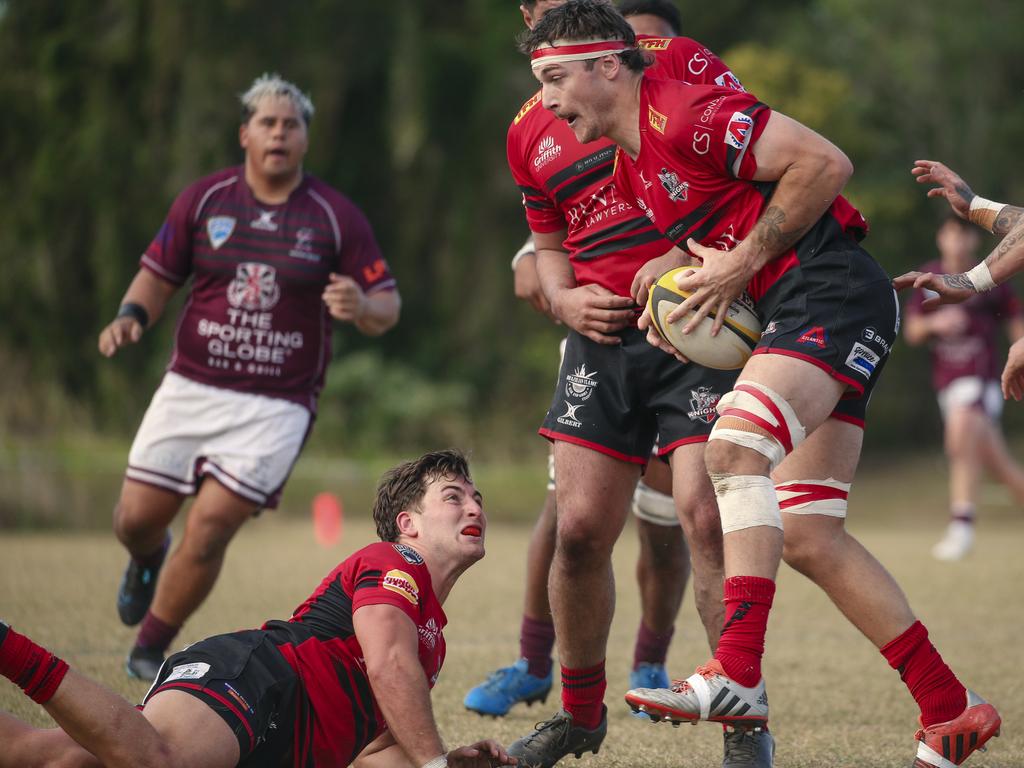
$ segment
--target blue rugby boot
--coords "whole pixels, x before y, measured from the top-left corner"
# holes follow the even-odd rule
[[[646,662],[642,662],[630,673],[629,684],[631,689],[648,688],[646,689],[665,688],[670,687],[670,680],[664,665]],[[647,719],[647,714],[641,711],[631,711],[632,716],[642,719]]]
[[[552,672],[542,678],[529,674],[527,660],[519,659],[514,665],[499,669],[490,675],[485,682],[471,689],[464,698],[464,705],[468,710],[495,717],[505,716],[514,704],[523,702],[529,705],[535,702],[545,702],[552,686]]]

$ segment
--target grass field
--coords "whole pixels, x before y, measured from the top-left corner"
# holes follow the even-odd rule
[[[1001,708],[1004,736],[991,742],[990,752],[973,756],[967,765],[1005,768],[1024,765],[1024,737],[1017,726],[1024,715],[1024,691],[1018,651],[1024,560],[1019,553],[1024,531],[1024,516],[1006,505],[996,489],[989,489],[976,553],[960,564],[939,564],[927,554],[941,527],[942,482],[928,463],[912,468],[877,467],[854,488],[851,528],[897,576],[943,654],[966,683]],[[772,704],[772,726],[778,742],[777,766],[906,766],[913,757],[916,708],[897,676],[868,642],[847,624],[821,593],[798,575],[784,568],[769,630],[766,672]],[[71,664],[136,701],[146,688],[125,678],[121,665],[134,633],[117,622],[113,599],[125,556],[110,534],[104,532],[56,533],[51,531],[0,534],[0,616],[67,659]],[[544,707],[518,707],[504,720],[480,719],[460,706],[466,689],[515,657],[528,526],[505,519],[494,494],[489,496],[488,556],[462,579],[448,602],[448,660],[434,693],[434,708],[444,734],[451,745],[491,735],[507,744],[557,709],[557,687]],[[187,643],[213,633],[254,626],[269,617],[286,617],[341,557],[374,539],[367,515],[357,515],[350,507],[341,544],[331,551],[317,547],[305,518],[270,514],[245,527],[231,548],[223,577],[211,598],[184,630],[179,641]],[[707,766],[721,763],[720,735],[714,725],[673,727],[633,719],[622,702],[638,617],[632,570],[636,552],[635,535],[628,528],[617,550],[618,606],[608,652],[610,734],[598,757],[586,756],[579,766]],[[708,655],[689,594],[680,614],[670,658],[670,672],[683,677]],[[0,684],[0,708],[41,725],[48,716],[4,680]]]

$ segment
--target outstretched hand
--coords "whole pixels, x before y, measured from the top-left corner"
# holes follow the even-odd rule
[[[685,335],[693,331],[709,313],[714,312],[711,336],[717,335],[728,315],[728,309],[732,302],[742,294],[753,274],[737,253],[739,246],[731,251],[724,251],[702,245],[691,238],[687,242],[687,249],[695,256],[703,260],[703,268],[682,272],[675,277],[678,287],[692,294],[666,317],[667,323],[675,323],[692,311],[694,316],[680,330]]]
[[[911,171],[918,183],[939,185],[928,190],[927,197],[944,197],[956,215],[964,219],[968,219],[971,201],[976,195],[960,176],[940,162],[928,160],[916,160]]]
[[[136,318],[129,316],[122,316],[116,318],[101,331],[98,340],[99,353],[108,358],[112,357],[118,349],[125,345],[137,343],[141,337],[144,329]]]
[[[447,755],[448,765],[457,768],[492,768],[496,766],[513,765],[517,764],[517,759],[509,755],[502,746],[496,740],[487,739],[451,750]]]
[[[1001,387],[1005,399],[1012,398],[1019,402],[1024,396],[1024,338],[1011,345],[1008,355],[1007,362],[1001,377]]]
[[[922,305],[926,309],[931,309],[943,304],[961,303],[977,293],[974,286],[964,273],[948,274],[938,274],[930,272],[911,271],[893,279],[892,284],[896,290],[901,290],[911,287],[923,290],[927,293]]]

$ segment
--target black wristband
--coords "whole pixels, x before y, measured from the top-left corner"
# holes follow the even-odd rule
[[[147,327],[149,320],[149,316],[147,311],[141,304],[127,302],[121,305],[117,313],[116,318],[125,317],[130,317],[134,319],[139,323],[143,330]]]

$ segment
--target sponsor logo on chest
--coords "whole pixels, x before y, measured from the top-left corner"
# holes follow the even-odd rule
[[[276,271],[274,267],[256,262],[238,264],[235,277],[229,285],[227,291],[228,302],[233,307],[250,311],[268,311],[276,305],[280,297],[281,291],[276,279]]]
[[[534,168],[538,170],[546,165],[560,156],[562,149],[561,145],[557,144],[553,136],[548,135],[539,142],[537,149],[537,154],[533,161]]]

